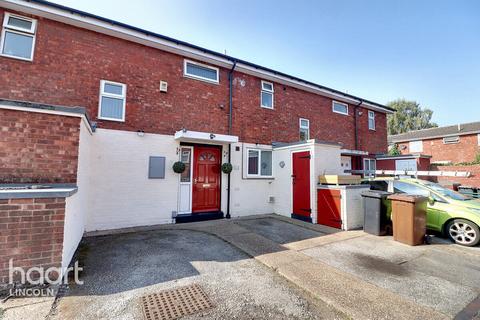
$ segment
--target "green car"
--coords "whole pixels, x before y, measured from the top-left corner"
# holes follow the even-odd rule
[[[373,189],[399,193],[404,193],[425,196],[429,198],[427,213],[427,228],[449,236],[452,240],[458,244],[466,246],[476,246],[480,241],[480,199],[475,199],[449,189],[443,187],[438,184],[428,181],[418,179],[408,178],[391,179],[387,178],[377,178],[368,182]]]

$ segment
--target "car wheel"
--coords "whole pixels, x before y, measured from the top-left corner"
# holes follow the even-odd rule
[[[473,246],[477,245],[480,241],[480,230],[478,226],[474,223],[470,221],[462,219],[453,219],[447,226],[447,233],[452,240],[456,243],[465,246]]]

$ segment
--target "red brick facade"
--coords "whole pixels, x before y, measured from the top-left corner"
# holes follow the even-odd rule
[[[79,142],[80,118],[12,110],[0,109],[0,183],[72,183],[76,182],[78,151]]]
[[[46,198],[44,199],[16,199],[0,200],[0,283],[7,283],[9,275],[9,260],[13,258],[13,266],[25,269],[32,267],[44,267],[45,269],[52,266],[61,267],[64,231],[65,203],[65,198]]]
[[[220,85],[212,84],[183,77],[183,57],[153,48],[42,18],[38,18],[37,36],[33,63],[0,57],[0,98],[70,106],[83,106],[87,108],[91,119],[99,121],[99,127],[134,131],[141,130],[152,133],[172,134],[181,128],[227,134],[228,126],[228,69],[220,68]],[[241,141],[248,142],[270,143],[274,141],[289,142],[299,140],[299,116],[310,120],[310,136],[317,139],[343,143],[345,148],[355,149],[353,105],[349,106],[349,116],[332,113],[332,99],[275,83],[274,110],[260,108],[260,79],[235,71],[233,129],[232,134],[238,135]],[[96,120],[98,112],[99,88],[101,79],[125,83],[127,87],[126,123]],[[362,115],[358,118],[359,146],[355,148],[375,153],[387,152],[386,115],[376,111],[376,131],[368,130],[368,119],[366,109],[360,108]],[[168,82],[168,93],[161,93],[158,86],[161,80]],[[241,79],[245,80],[244,86],[239,85]],[[4,13],[0,8],[0,19]]]
[[[480,153],[479,139],[477,134],[470,135],[461,135],[458,143],[450,144],[443,144],[443,138],[427,139],[423,140],[423,150],[420,154],[431,155],[432,157],[431,162],[440,161],[449,161],[453,163],[472,162],[478,153]],[[411,153],[409,149],[409,142],[406,142],[398,144],[402,154],[407,154]]]

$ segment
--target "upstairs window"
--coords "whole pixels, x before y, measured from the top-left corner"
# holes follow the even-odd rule
[[[371,111],[368,111],[368,124],[369,130],[375,130],[375,112]]]
[[[184,76],[204,81],[219,84],[219,69],[214,67],[187,60],[184,60]]]
[[[419,140],[421,141],[413,141],[409,142],[409,152],[412,153],[419,152],[423,152],[423,141]]]
[[[252,149],[247,149],[247,177],[254,178],[272,178],[272,151],[268,150]]]
[[[273,109],[274,93],[273,83],[264,81],[261,81],[261,107],[271,109]]]
[[[446,144],[454,144],[459,143],[460,139],[460,137],[458,136],[453,136],[449,137],[444,137],[443,139],[443,143]]]
[[[21,16],[14,15],[6,12],[4,19],[0,45],[1,49],[1,55],[28,61],[33,61],[34,44],[35,45],[36,20]]]
[[[125,84],[103,80],[102,79],[100,86],[99,113],[98,118],[100,119],[125,122],[126,87]]]
[[[307,119],[300,118],[299,125],[300,141],[306,141],[310,139],[309,130],[309,120]]]
[[[333,101],[332,104],[332,108],[333,112],[345,115],[348,115],[348,104],[343,103],[335,101]]]

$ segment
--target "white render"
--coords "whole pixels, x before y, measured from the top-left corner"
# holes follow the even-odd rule
[[[68,266],[78,245],[82,238],[87,220],[87,216],[90,211],[89,203],[90,177],[91,164],[90,162],[92,135],[84,121],[80,120],[79,149],[77,171],[77,183],[78,191],[71,196],[66,198],[64,233],[62,255],[62,268],[68,267]]]
[[[166,156],[166,168],[171,168],[173,164],[178,158],[177,149],[179,145],[172,136],[151,134],[139,135],[135,132],[101,129],[97,129],[92,140],[92,145],[90,173],[90,198],[89,215],[86,227],[86,231],[102,230],[167,223],[172,223],[172,212],[177,211],[178,183],[179,176],[171,170],[165,169],[165,179],[148,179],[148,164],[150,156]]]

